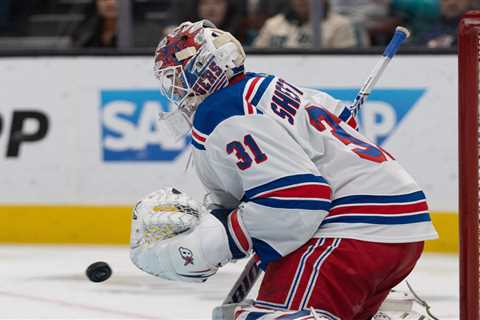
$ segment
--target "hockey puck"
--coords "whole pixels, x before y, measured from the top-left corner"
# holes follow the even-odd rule
[[[99,262],[92,263],[86,270],[86,274],[89,280],[93,282],[102,282],[108,279],[112,274],[112,270],[110,266],[105,262],[103,262],[99,261]]]

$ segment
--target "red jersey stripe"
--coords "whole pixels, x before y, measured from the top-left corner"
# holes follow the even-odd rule
[[[249,87],[245,96],[245,99],[247,103],[248,104],[255,87],[258,82],[261,78],[260,77],[256,77],[251,83]]]
[[[397,204],[375,205],[356,205],[332,208],[328,216],[346,214],[357,214],[361,213],[366,214],[398,214],[419,212],[424,211],[428,211],[428,206],[426,202],[422,200],[422,202],[411,204]]]
[[[311,184],[307,185],[296,186],[279,190],[274,191],[260,195],[258,198],[278,197],[291,198],[312,198],[331,199],[331,188],[326,185]]]
[[[242,248],[243,251],[248,252],[250,248],[250,243],[249,245],[248,237],[244,231],[238,219],[238,215],[237,210],[235,210],[229,216],[232,229],[234,234]]]
[[[253,111],[253,107],[251,103],[247,102],[246,103],[247,107],[246,114],[251,114],[255,113]]]
[[[347,124],[351,127],[355,129],[357,129],[357,123],[355,118],[353,117],[352,116],[350,120],[348,120]]]
[[[207,139],[201,136],[193,130],[192,131],[192,136],[197,140],[201,142],[205,142],[206,140]]]

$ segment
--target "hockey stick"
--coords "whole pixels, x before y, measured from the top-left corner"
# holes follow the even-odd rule
[[[248,262],[244,268],[238,279],[233,286],[227,295],[222,304],[224,305],[226,304],[239,303],[244,300],[260,275],[260,270],[258,266],[254,257],[252,257]]]
[[[385,49],[382,56],[373,69],[362,87],[356,97],[353,104],[349,108],[355,118],[360,108],[366,101],[370,93],[382,74],[393,57],[403,42],[409,37],[409,30],[400,26],[396,28],[394,35]],[[222,305],[239,303],[244,300],[254,285],[260,274],[260,270],[257,265],[255,260],[252,256],[248,262],[243,271],[224,300]]]
[[[395,32],[392,38],[387,46],[384,51],[381,59],[377,63],[373,69],[362,87],[356,97],[352,105],[348,107],[352,113],[355,118],[361,107],[366,101],[369,95],[386,68],[389,63],[403,42],[409,37],[410,33],[407,28],[399,26],[395,28]]]
[[[233,320],[234,316],[234,311],[237,306],[243,302],[253,287],[261,273],[259,267],[257,266],[256,259],[253,257],[248,261],[243,270],[236,281],[224,300],[221,306],[215,307],[212,314],[212,320]]]

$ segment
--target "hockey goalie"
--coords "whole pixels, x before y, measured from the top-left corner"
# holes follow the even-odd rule
[[[411,272],[422,253],[425,239],[436,239],[437,234],[431,222],[425,195],[413,179],[387,151],[372,143],[358,132],[354,114],[340,102],[323,92],[302,88],[275,76],[244,71],[245,54],[239,42],[230,34],[205,21],[185,22],[162,40],[155,51],[154,70],[162,92],[178,109],[161,117],[179,135],[191,133],[194,165],[198,175],[208,192],[205,203],[200,204],[174,188],[165,188],[152,193],[140,201],[134,209],[131,238],[131,259],[137,267],[155,276],[178,281],[204,281],[215,274],[220,267],[232,261],[254,254],[264,275],[257,297],[251,305],[239,304],[233,315],[234,319],[426,319],[413,311],[397,316],[387,310],[377,313],[390,291]]]

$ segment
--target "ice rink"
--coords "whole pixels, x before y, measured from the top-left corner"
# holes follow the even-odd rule
[[[2,245],[0,252],[0,319],[150,319],[165,320],[194,319],[203,320],[210,319],[212,308],[221,303],[243,267],[243,263],[231,264],[220,270],[218,274],[204,284],[188,284],[165,281],[146,274],[138,270],[130,263],[127,247],[85,246],[32,246]],[[458,258],[454,256],[426,254],[419,263],[416,269],[409,279],[419,295],[428,301],[432,307],[432,313],[442,320],[458,319]],[[103,283],[91,283],[85,276],[85,269],[91,263],[99,260],[108,262],[112,267],[114,273],[110,279]]]

